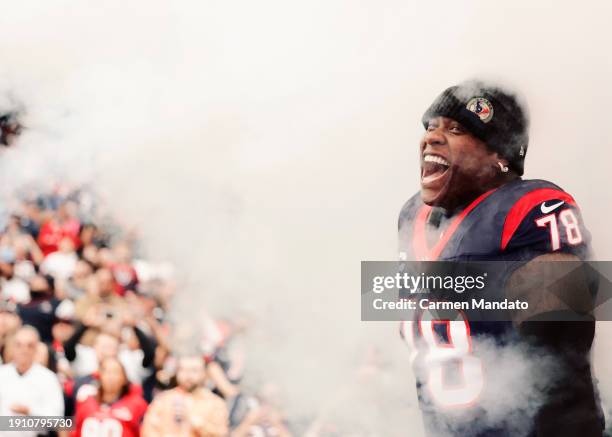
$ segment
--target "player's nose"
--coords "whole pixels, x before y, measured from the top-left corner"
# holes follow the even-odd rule
[[[431,127],[427,129],[425,133],[423,138],[423,142],[427,145],[435,145],[444,144],[447,140],[443,134],[443,129],[442,125],[437,127]]]
[[[436,146],[444,145],[446,143],[446,139],[439,127],[435,128],[430,127],[425,133],[422,138],[420,145],[421,155],[429,148]]]

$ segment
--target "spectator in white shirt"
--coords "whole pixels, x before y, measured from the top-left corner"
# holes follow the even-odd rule
[[[39,342],[39,335],[35,328],[28,326],[24,326],[17,331],[12,341],[12,361],[8,364],[0,366],[0,416],[30,415],[39,416],[63,416],[64,408],[62,390],[55,374],[46,368],[34,362]],[[12,431],[5,434],[14,437],[36,436],[36,431]],[[5,435],[1,431],[0,435]]]
[[[78,257],[75,251],[75,246],[73,240],[70,238],[66,237],[59,241],[58,251],[50,253],[43,261],[40,267],[41,272],[51,275],[56,279],[61,279],[66,280],[74,274],[75,269],[78,259]]]

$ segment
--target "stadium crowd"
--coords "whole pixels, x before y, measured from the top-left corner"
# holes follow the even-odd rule
[[[49,431],[53,435],[97,437],[139,436],[262,436],[290,436],[287,424],[277,409],[261,395],[247,395],[241,385],[243,359],[240,348],[232,347],[244,326],[236,321],[213,320],[207,336],[189,354],[173,350],[174,322],[167,316],[176,287],[172,272],[167,265],[148,261],[139,254],[137,239],[111,219],[88,190],[58,186],[42,194],[35,189],[19,193],[2,214],[4,221],[0,235],[0,416],[74,416],[75,426],[71,431]],[[10,431],[7,435],[36,436],[36,431]]]

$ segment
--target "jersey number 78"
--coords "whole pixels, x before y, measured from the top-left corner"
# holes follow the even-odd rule
[[[444,320],[436,319],[428,310],[420,315],[416,321],[403,321],[401,325],[402,336],[411,349],[413,363],[418,358],[425,374],[425,385],[433,401],[437,406],[447,408],[467,407],[476,402],[484,386],[484,373],[481,360],[472,354],[472,344],[469,324],[464,314],[458,311],[456,320]],[[460,370],[460,378],[452,383],[448,382],[449,373],[458,366]],[[443,341],[441,337],[437,332],[439,328],[446,329],[446,336],[449,341]]]

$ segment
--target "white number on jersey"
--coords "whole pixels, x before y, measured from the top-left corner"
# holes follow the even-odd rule
[[[434,402],[441,407],[458,407],[470,405],[477,400],[484,386],[484,380],[483,369],[481,360],[472,354],[472,348],[469,324],[463,313],[459,312],[461,320],[437,320],[427,311],[415,322],[402,322],[401,326],[403,337],[412,349],[412,360],[423,351],[416,352],[413,324],[416,323],[427,346],[423,358],[424,367],[427,371],[426,384]],[[461,368],[462,376],[461,384],[448,385],[445,381],[445,373],[450,370],[450,364],[458,362]],[[442,343],[435,329],[435,324],[446,324],[448,343]]]
[[[99,419],[94,417],[90,417],[84,420],[82,427],[81,435],[87,437],[121,437],[123,433],[123,427],[121,423],[115,419],[109,418]]]
[[[559,214],[559,218],[565,230],[567,242],[572,245],[579,245],[583,240],[579,225],[579,222],[572,209],[564,209]],[[548,227],[550,234],[552,252],[561,249],[561,241],[559,228],[556,214],[553,213],[542,217],[536,220],[537,227]]]

